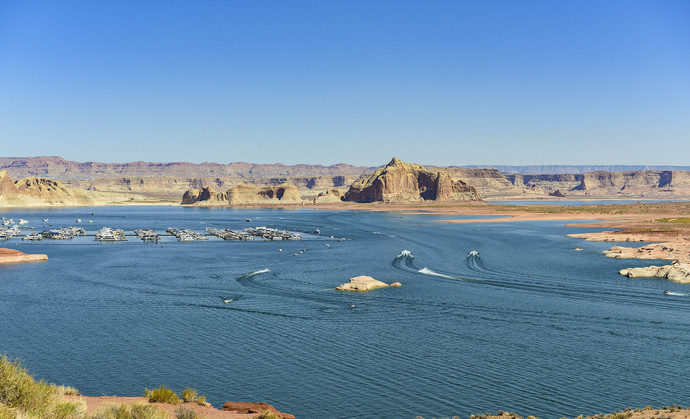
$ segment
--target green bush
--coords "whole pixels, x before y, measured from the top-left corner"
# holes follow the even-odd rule
[[[0,407],[0,419],[29,417],[39,419],[79,419],[84,417],[86,407],[83,402],[74,403],[63,401],[60,396],[68,392],[77,391],[73,388],[48,384],[43,381],[36,382],[31,374],[21,365],[20,361],[11,359],[3,354],[0,358]]]
[[[267,410],[268,411],[265,411],[256,418],[258,419],[281,419],[279,416]]]
[[[163,412],[150,405],[138,404],[125,404],[121,405],[112,405],[104,407],[91,417],[90,419],[167,419],[167,415]]]
[[[33,378],[18,360],[11,360],[5,355],[0,356],[0,402],[8,407],[39,414],[45,414],[54,403],[55,395],[53,390],[49,385],[42,381],[36,382]]]
[[[56,394],[61,395],[80,395],[79,391],[76,388],[68,386],[51,384],[51,386]]]
[[[163,385],[162,384],[159,388],[152,390],[145,389],[145,397],[147,397],[151,403],[158,403],[179,404],[179,398],[177,394],[172,390],[168,388]]]
[[[175,415],[177,419],[198,419],[199,417],[195,411],[187,409],[182,405],[175,410]]]
[[[186,402],[191,402],[196,401],[198,394],[197,390],[196,390],[189,388],[185,388],[182,392],[182,399]]]
[[[0,419],[16,419],[16,415],[13,409],[12,409],[8,407],[3,404],[0,404]]]
[[[181,392],[181,397],[184,402],[195,402],[200,405],[206,405],[206,397],[202,395],[198,395],[197,390],[190,388],[186,388]]]

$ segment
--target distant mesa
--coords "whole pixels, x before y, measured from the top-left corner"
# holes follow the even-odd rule
[[[406,163],[394,157],[388,164],[363,180],[353,183],[345,195],[343,200],[359,202],[399,202],[433,200],[438,201],[453,201],[482,200],[475,188],[460,180],[454,181],[447,171],[438,171],[434,172],[427,170],[422,165]]]
[[[198,205],[231,205],[226,194],[230,188],[246,185],[263,188],[291,185],[298,187],[302,202],[337,203],[341,201],[366,202],[387,202],[466,199],[475,200],[480,196],[488,200],[539,199],[558,197],[560,193],[568,199],[596,198],[601,199],[677,199],[690,197],[690,173],[687,166],[500,166],[494,168],[459,166],[422,166],[404,163],[396,159],[385,167],[369,167],[338,164],[329,166],[300,164],[294,165],[239,163],[136,162],[124,163],[75,162],[56,157],[0,157],[0,172],[6,169],[12,178],[50,178],[78,194],[79,190],[92,201],[74,203],[70,198],[46,198],[40,205],[96,205],[131,202],[178,203],[186,190],[196,190],[196,199],[189,195],[186,202],[194,202]],[[16,196],[12,204],[0,198],[0,206],[34,206],[43,198],[19,199],[14,183],[0,176],[0,197]],[[279,203],[291,200],[277,197],[280,191],[274,190],[255,193],[263,197],[250,198],[252,191],[237,189],[238,200],[247,203]],[[199,199],[201,189],[212,186],[219,196]],[[289,198],[292,192],[286,190],[282,192]]]
[[[555,197],[564,198],[567,196],[558,189],[553,192],[549,193],[549,196]]]

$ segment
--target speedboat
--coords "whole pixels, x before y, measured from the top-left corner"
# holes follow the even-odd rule
[[[467,257],[476,257],[478,256],[478,252],[475,250],[473,250],[468,253]]]

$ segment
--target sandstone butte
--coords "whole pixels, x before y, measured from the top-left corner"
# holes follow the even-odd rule
[[[362,275],[360,276],[349,278],[349,282],[336,287],[336,290],[343,291],[367,291],[373,289],[392,286],[401,286],[400,282],[395,282],[391,284],[387,284],[381,281],[379,281],[369,276]]]
[[[406,163],[394,157],[388,164],[363,180],[353,183],[345,195],[343,200],[359,202],[397,202],[430,200],[441,201],[456,201],[477,200],[481,199],[475,188],[460,180],[454,181],[448,172],[444,171],[433,172],[426,169],[421,165]]]
[[[48,256],[44,254],[26,254],[17,250],[10,249],[4,248],[0,248],[0,264],[18,263],[38,261],[43,261],[48,260]]]

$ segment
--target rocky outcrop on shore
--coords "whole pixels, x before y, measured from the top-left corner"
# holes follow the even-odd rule
[[[373,289],[392,286],[401,286],[400,282],[396,282],[391,284],[387,284],[381,281],[375,279],[369,276],[362,275],[355,277],[349,279],[349,282],[336,287],[336,290],[341,291],[367,291]]]
[[[453,181],[449,173],[444,171],[432,172],[420,165],[403,162],[394,157],[390,163],[367,178],[352,184],[345,196],[344,200],[359,202],[398,202],[432,200],[439,201],[466,200],[477,200],[481,199],[475,188],[461,181]]]
[[[656,243],[650,243],[640,247],[614,246],[602,252],[608,257],[620,259],[665,260],[673,260],[674,262],[668,265],[631,268],[620,270],[619,273],[630,278],[641,277],[653,277],[664,278],[675,282],[690,283],[690,242],[682,234],[672,238],[667,236],[664,242]],[[622,233],[610,231],[594,233],[571,234],[567,236],[583,238],[589,241],[619,241],[634,242],[655,241],[662,237],[659,232],[635,233]],[[675,241],[667,241],[671,238]]]
[[[302,203],[299,191],[294,185],[288,185],[260,187],[251,185],[238,185],[222,193],[217,192],[211,187],[205,187],[199,190],[193,189],[188,190],[183,196],[182,205],[216,206],[221,205],[244,205],[274,203]]]
[[[622,269],[619,273],[630,278],[641,277],[653,277],[664,278],[675,282],[684,283],[690,283],[690,263],[682,263],[677,261],[669,265]]]
[[[4,248],[0,248],[0,264],[21,263],[28,262],[43,261],[48,260],[48,256],[44,254],[26,254],[17,250],[10,249]]]

